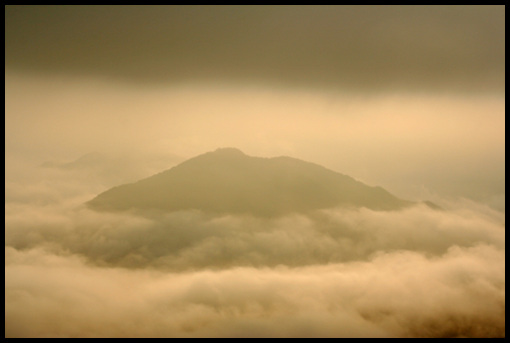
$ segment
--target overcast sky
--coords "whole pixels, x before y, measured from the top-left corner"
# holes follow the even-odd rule
[[[435,89],[454,88],[482,91],[504,91],[504,38],[504,7],[498,6],[123,6],[6,6],[6,67],[10,69],[66,73],[111,78],[135,82],[175,82],[189,79],[284,83],[308,88],[326,86],[350,89],[359,88],[383,91],[390,89]]]

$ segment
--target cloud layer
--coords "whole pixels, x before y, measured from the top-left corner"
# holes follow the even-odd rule
[[[39,250],[22,251],[6,248],[6,337],[127,337],[131,336],[160,337],[216,336],[225,337],[428,337],[502,337],[505,331],[505,298],[504,251],[485,245],[470,248],[451,247],[443,256],[427,258],[418,253],[407,251],[381,254],[370,261],[299,268],[236,268],[178,273],[91,267],[78,258],[51,255]]]
[[[504,6],[223,6],[75,6],[6,6],[6,67],[22,70],[63,72],[142,82],[178,82],[184,80],[232,80],[268,83],[281,82],[288,85],[378,90],[397,89],[439,89],[451,88],[483,91],[504,89],[504,29],[505,25]]]
[[[54,195],[53,201],[42,202],[31,193],[45,199],[44,190],[28,187],[26,197],[9,197],[6,206],[6,337],[365,337],[500,337],[505,335],[505,238],[504,215],[485,206],[470,202],[441,204],[447,211],[435,211],[423,205],[394,213],[366,210],[331,209],[270,219],[235,215],[211,217],[197,211],[177,212],[169,214],[97,213],[83,207],[87,186],[72,188],[69,180],[59,188],[48,187]],[[63,182],[62,174],[56,174],[56,178]]]
[[[29,249],[44,246],[56,253],[69,253],[83,255],[89,262],[103,266],[121,266],[127,268],[140,268],[151,267],[176,271],[207,268],[218,269],[241,266],[264,267],[288,266],[292,267],[343,262],[356,260],[367,261],[379,252],[409,250],[431,256],[444,254],[451,246],[471,247],[484,243],[504,250],[504,231],[501,220],[496,213],[485,217],[476,212],[465,210],[457,212],[437,211],[421,206],[397,212],[378,212],[365,209],[355,210],[334,210],[318,211],[309,215],[294,215],[273,219],[237,216],[209,217],[197,211],[176,212],[171,214],[146,214],[142,217],[122,214],[98,214],[86,209],[62,211],[60,207],[35,210],[21,206],[7,208],[6,221],[7,225],[6,244],[18,249]]]

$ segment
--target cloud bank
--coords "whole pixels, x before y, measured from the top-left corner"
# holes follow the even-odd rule
[[[56,195],[53,202],[42,203],[28,194],[42,191],[28,188],[26,198],[8,198],[6,205],[6,337],[501,337],[505,335],[505,238],[504,215],[485,206],[470,202],[441,204],[446,210],[437,212],[423,205],[402,211],[382,212],[367,210],[331,209],[270,219],[235,215],[212,217],[196,211],[177,212],[168,214],[148,213],[96,213],[81,205],[86,197],[84,190],[59,192],[50,187]]]
[[[7,207],[6,221],[7,225],[6,244],[17,249],[30,249],[43,246],[58,254],[72,253],[86,257],[90,263],[105,266],[121,266],[127,268],[143,268],[150,267],[175,271],[206,268],[219,269],[241,266],[264,267],[274,267],[281,265],[296,267],[309,265],[368,260],[379,252],[409,250],[431,256],[444,254],[451,246],[472,247],[482,243],[504,250],[504,233],[502,221],[495,212],[489,217],[467,210],[456,212],[430,210],[424,205],[396,212],[377,212],[366,209],[354,210],[335,209],[319,211],[309,215],[294,215],[272,219],[243,216],[210,217],[198,211],[186,211],[167,214],[146,214],[142,216],[118,214],[98,214],[86,209],[75,210],[49,206],[44,210],[35,210],[21,206]]]
[[[242,337],[502,337],[505,329],[505,301],[504,252],[487,244],[469,248],[453,247],[439,257],[428,258],[418,253],[407,251],[382,254],[368,262],[357,262],[298,268],[257,268],[249,267],[179,273],[92,267],[79,258],[50,255],[40,250],[18,251],[12,248],[6,248],[6,337],[37,337],[199,337],[203,336]]]
[[[185,80],[212,80],[272,83],[310,87],[335,87],[368,90],[409,89],[454,89],[483,91],[504,90],[505,51],[505,6],[144,6],[6,6],[6,67],[11,69],[86,75],[145,83],[178,82]]]

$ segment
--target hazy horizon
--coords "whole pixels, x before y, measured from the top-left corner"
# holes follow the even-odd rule
[[[505,6],[6,6],[5,81],[6,337],[248,337],[255,336],[278,337],[484,337],[505,336]],[[213,217],[197,209],[160,214],[98,213],[82,205],[110,188],[150,177],[195,156],[224,147],[234,147],[253,157],[288,156],[319,165],[372,186],[380,186],[402,200],[436,202],[445,212],[421,206],[393,212],[336,206],[311,213],[294,212],[274,219],[230,213]],[[278,199],[278,194],[255,200],[265,206]],[[257,189],[249,181],[244,189]]]

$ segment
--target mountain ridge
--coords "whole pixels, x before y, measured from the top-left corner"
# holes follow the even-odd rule
[[[132,209],[174,211],[196,209],[213,213],[240,213],[264,216],[275,216],[295,212],[303,212],[339,206],[356,207],[364,207],[375,210],[398,210],[416,203],[398,198],[379,186],[369,186],[348,176],[313,163],[286,156],[266,158],[249,156],[235,148],[219,148],[219,149],[196,156],[185,161],[174,167],[139,181],[114,187],[100,194],[86,204],[91,208],[102,211],[119,211]]]

